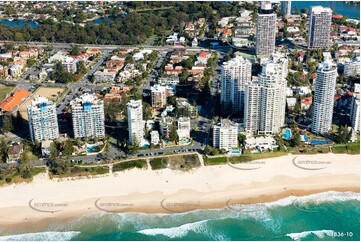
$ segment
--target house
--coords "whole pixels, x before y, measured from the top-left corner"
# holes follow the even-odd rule
[[[24,149],[23,145],[15,143],[9,147],[9,154],[8,158],[7,163],[14,163],[19,161],[21,153],[22,154],[24,150]]]
[[[118,93],[109,93],[105,94],[105,95],[103,100],[106,101],[110,102],[111,101],[121,102],[122,100],[122,96]]]
[[[160,141],[160,139],[159,132],[155,130],[154,130],[150,132],[151,140],[151,144],[158,145]]]
[[[13,58],[13,60],[12,64],[17,64],[21,66],[23,69],[24,65],[25,67],[27,63],[27,60],[21,57],[16,56],[16,57]]]
[[[311,94],[312,92],[311,88],[308,86],[299,86],[294,89],[295,93],[301,95],[301,96]]]
[[[335,14],[337,15],[333,15],[332,18],[338,20],[343,18],[343,15],[339,14]]]
[[[29,49],[31,50],[27,50],[21,51],[19,53],[19,57],[26,59],[35,58],[39,57],[38,56],[38,51],[33,49]]]
[[[297,53],[298,59],[300,62],[303,62],[305,54],[305,52],[301,51]]]
[[[71,56],[72,58],[80,61],[84,61],[84,62],[88,61],[88,60],[90,56],[90,54],[86,53],[82,53],[74,56]]]
[[[304,110],[308,110],[310,107],[312,103],[313,98],[311,97],[304,97],[306,98],[302,98],[301,101],[301,109]]]
[[[287,107],[290,109],[293,109],[295,107],[297,100],[296,98],[286,98]]]
[[[106,67],[108,70],[108,72],[116,72],[116,73],[124,67],[125,62],[122,60],[110,60],[106,61]]]
[[[22,66],[18,64],[15,64],[11,66],[9,70],[10,74],[12,77],[16,77],[20,75],[22,70]]]
[[[210,52],[202,51],[201,51],[198,56],[197,59],[198,62],[203,64],[207,64],[207,60],[211,57],[212,54]]]
[[[95,83],[98,82],[113,82],[115,78],[116,74],[117,73],[111,72],[104,72],[98,71],[94,73],[93,78]]]
[[[349,111],[351,109],[353,93],[349,91],[348,90],[345,94],[341,95],[336,94],[334,98],[334,107],[340,109],[344,109]]]
[[[273,150],[273,149],[278,147],[277,143],[273,137],[269,136],[264,137],[260,136],[262,137],[250,137],[246,139],[246,144],[245,148],[248,149],[255,149],[264,150],[268,149]]]
[[[167,75],[172,75],[177,76],[183,72],[183,68],[182,66],[178,66],[174,67],[172,65],[169,65],[165,66],[164,74]]]
[[[91,48],[87,50],[86,53],[88,53],[90,55],[95,55],[101,52],[99,50],[98,48]]]
[[[45,140],[47,141],[42,141],[41,144],[41,153],[43,157],[45,157],[49,155],[51,151],[51,143],[54,141],[50,140]]]
[[[0,65],[0,77],[5,78],[9,75],[8,74],[9,70],[7,66],[4,66]]]
[[[179,77],[177,76],[162,76],[164,77],[160,77],[158,81],[160,85],[175,85],[179,84]]]

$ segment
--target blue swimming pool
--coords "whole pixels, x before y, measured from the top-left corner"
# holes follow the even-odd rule
[[[282,138],[285,139],[290,139],[292,136],[291,130],[290,129],[286,129],[284,134],[282,134]]]
[[[99,150],[99,145],[90,145],[86,147],[87,152],[90,153],[94,153],[99,152],[100,148]]]
[[[232,150],[230,153],[233,155],[237,155],[241,154],[241,152],[237,150]]]
[[[328,141],[326,140],[310,140],[310,143],[313,145],[321,145],[328,144]]]
[[[164,142],[166,145],[170,144],[170,141],[166,140],[164,140]]]

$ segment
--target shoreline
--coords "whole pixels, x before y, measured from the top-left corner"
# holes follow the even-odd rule
[[[170,213],[178,213],[201,209],[215,209],[222,208],[236,204],[251,204],[272,202],[292,196],[303,196],[330,191],[344,192],[348,191],[360,193],[359,155],[331,154],[319,154],[317,155],[291,155],[273,158],[265,159],[261,168],[253,170],[239,170],[226,165],[205,166],[188,172],[183,172],[166,169],[158,171],[134,169],[99,178],[57,181],[51,180],[40,174],[32,183],[11,185],[0,188],[0,208],[0,225],[9,228],[26,225],[35,221],[40,226],[49,222],[73,219],[79,216],[110,212]],[[307,170],[298,168],[292,163],[298,157],[319,161],[328,161],[329,163],[326,168],[318,170]]]

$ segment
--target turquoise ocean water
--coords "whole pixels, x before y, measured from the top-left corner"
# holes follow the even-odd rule
[[[9,236],[5,230],[0,228],[0,240],[33,240],[37,241],[46,240],[302,240],[360,240],[360,202],[358,193],[344,192],[326,192],[303,197],[289,197],[275,202],[242,206],[238,207],[234,205],[220,209],[208,209],[176,214],[119,213],[113,214],[103,212],[74,219],[65,223],[55,221],[48,224],[46,230],[28,233],[23,228]]]

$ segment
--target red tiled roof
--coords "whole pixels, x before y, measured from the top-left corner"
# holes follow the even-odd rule
[[[14,107],[22,103],[24,98],[26,98],[31,95],[31,92],[29,92],[26,90],[17,90],[3,102],[0,104],[0,108],[4,111],[8,112],[12,111]]]
[[[305,105],[310,105],[311,104],[313,99],[312,96],[310,97],[306,97],[301,99],[301,103]]]
[[[340,99],[341,99],[342,96],[341,95],[337,95],[337,93],[334,97],[334,101],[336,101]]]
[[[304,57],[305,56],[305,52],[301,51],[297,53],[298,55],[299,56]]]
[[[333,15],[332,18],[335,19],[341,19],[343,16],[340,14],[335,14],[337,15]]]
[[[206,58],[209,53],[205,51],[201,51],[199,54],[199,57]]]

